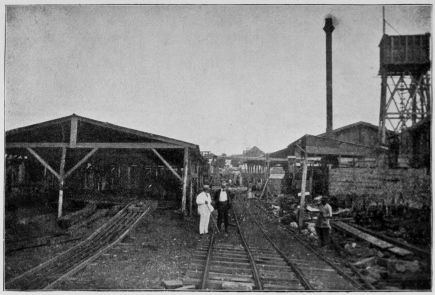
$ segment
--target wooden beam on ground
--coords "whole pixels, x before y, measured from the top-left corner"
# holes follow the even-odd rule
[[[66,154],[66,147],[63,147],[62,149],[62,153],[60,169],[59,178],[60,185],[59,186],[59,192],[58,211],[58,217],[59,219],[62,215],[63,199],[64,175],[64,173]]]
[[[86,161],[90,157],[99,149],[97,148],[95,148],[91,151],[81,160],[72,168],[64,175],[64,179],[66,178],[74,171]]]
[[[60,175],[45,161],[31,148],[28,147],[27,149],[41,164],[49,170],[52,174],[56,176],[56,178],[60,180]]]
[[[74,116],[71,119],[71,124],[70,141],[70,148],[74,148],[76,147],[77,139],[77,134],[78,118]]]
[[[188,148],[185,148],[184,151],[184,169],[183,178],[182,197],[182,204],[181,209],[183,214],[186,215],[186,200],[187,194],[188,174],[188,168],[189,152]]]
[[[180,181],[183,181],[182,177],[178,175],[178,174],[164,158],[154,149],[151,150],[157,155],[157,156],[169,169]]]

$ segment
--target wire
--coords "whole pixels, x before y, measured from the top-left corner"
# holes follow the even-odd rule
[[[394,27],[385,20],[384,19],[385,23],[386,23],[395,31],[400,35],[403,35],[401,33],[397,31]]]

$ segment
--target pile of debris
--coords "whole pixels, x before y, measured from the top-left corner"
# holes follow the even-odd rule
[[[358,243],[345,241],[340,244],[344,244],[343,248],[351,262],[349,266],[360,276],[363,281],[373,286],[377,289],[390,290],[415,289],[430,289],[431,285],[430,268],[430,264],[412,255],[408,255],[400,258],[393,254],[387,251],[382,251],[378,249],[371,248],[363,243]]]

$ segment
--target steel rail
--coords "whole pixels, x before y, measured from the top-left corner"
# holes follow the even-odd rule
[[[101,240],[111,236],[113,232],[123,228],[123,223],[117,224],[112,223],[111,227],[107,228],[108,230],[100,233],[104,233],[98,239],[94,239],[98,236],[95,236],[93,240],[89,240],[78,248],[74,248],[74,251],[72,251],[66,255],[62,255],[56,263],[56,264],[52,266],[48,265],[46,269],[42,269],[40,273],[32,280],[27,284],[27,287],[32,286],[32,283],[36,281],[35,287],[39,287],[45,283],[39,277],[48,278],[54,278],[56,273],[58,273],[65,269],[69,264],[78,262],[100,248],[106,241],[102,242]],[[123,216],[119,216],[124,219],[127,216],[132,214],[128,213]],[[98,240],[100,240],[98,244]]]
[[[261,226],[257,220],[252,214],[249,209],[245,206],[245,210],[248,212],[262,232],[266,238],[270,243],[273,247],[281,256],[292,269],[304,287],[308,290],[315,290],[313,286],[310,283],[305,277],[300,269],[292,262],[290,260],[279,248],[271,239],[264,230]]]
[[[251,268],[253,272],[254,280],[256,285],[259,290],[264,290],[263,285],[262,285],[258,269],[254,258],[245,239],[241,230],[241,227],[236,213],[233,210],[233,213],[235,217],[238,231],[242,241],[242,243],[248,255]]]
[[[364,290],[367,289],[362,286],[346,273],[327,259],[326,257],[318,252],[309,245],[302,240],[298,235],[291,230],[279,224],[280,228],[284,229],[300,242],[305,247],[312,252],[331,267],[338,273],[356,287],[360,289]],[[258,208],[260,208],[263,212],[263,208],[261,208],[257,203],[255,203]],[[264,214],[269,214],[265,212],[264,212]]]
[[[127,223],[128,226],[124,226],[123,228],[129,228],[125,232],[114,241],[107,245],[103,248],[97,251],[98,252],[79,264],[74,266],[73,268],[63,275],[58,278],[58,279],[47,286],[43,289],[46,290],[52,288],[58,282],[72,275],[77,272],[83,268],[89,263],[93,261],[99,257],[102,253],[108,250],[118,243],[136,227],[141,221],[147,212],[148,213],[152,208],[152,206],[148,206],[142,213],[138,212],[134,215],[133,224]],[[136,216],[139,215],[139,217]]]
[[[55,257],[47,261],[42,263],[36,267],[29,270],[16,277],[12,278],[9,282],[6,283],[6,289],[8,289],[8,287],[7,286],[12,284],[20,279],[32,274],[52,263],[59,259],[61,256],[65,255],[70,252],[73,252],[75,248],[85,244],[90,240],[110,223],[110,220],[109,223],[99,229],[90,236],[85,240],[81,242],[74,247],[62,252]],[[112,219],[116,219],[117,218],[123,213],[124,213],[131,204],[131,203],[127,205],[115,215]]]
[[[112,223],[112,225],[108,230],[103,232],[104,234],[98,239],[92,239],[95,241],[89,240],[87,243],[82,245],[78,248],[74,248],[74,250],[60,258],[54,265],[48,265],[47,268],[41,270],[32,280],[28,281],[25,286],[28,290],[31,286],[32,288],[37,289],[43,286],[48,282],[49,283],[56,278],[58,273],[60,273],[68,268],[71,264],[73,265],[78,263],[90,255],[91,255],[100,249],[102,244],[106,244],[108,238],[114,233],[112,232],[116,230],[115,235],[119,230],[123,229],[123,225],[125,222],[125,218],[124,222],[120,224],[116,224]],[[125,217],[132,214],[126,213],[123,217]],[[106,241],[102,243],[101,239],[106,239]]]
[[[205,290],[208,277],[210,265],[212,250],[213,252],[213,247],[215,239],[215,228],[213,228],[212,235],[211,240],[210,238],[209,246],[205,263],[204,268],[201,285],[201,289]]]
[[[302,244],[308,249],[312,252],[331,267],[332,268],[343,277],[351,283],[356,287],[360,289],[365,290],[362,286],[346,273],[327,259],[326,257],[315,250],[309,245],[307,244],[303,241],[294,233],[289,229],[284,227],[281,227],[291,234],[294,237]]]
[[[15,278],[8,282],[9,287],[16,285],[20,285],[20,290],[37,289],[41,288],[48,289],[55,285],[56,283],[78,271],[91,261],[99,257],[102,253],[110,248],[125,237],[140,222],[147,212],[152,209],[153,205],[149,204],[144,209],[144,211],[134,212],[127,211],[127,208],[132,204],[130,203],[116,214],[110,221],[100,228],[85,240],[64,252]],[[35,276],[30,278],[31,274]]]
[[[118,226],[116,226],[114,230],[108,233],[107,237],[104,241],[100,241],[100,243],[89,243],[88,247],[83,250],[83,252],[79,252],[75,257],[66,257],[66,263],[59,266],[51,271],[51,273],[56,273],[52,276],[47,276],[53,279],[48,281],[49,285],[54,281],[51,280],[55,279],[64,272],[69,270],[87,258],[93,256],[97,252],[107,245],[112,240],[112,236],[117,235],[121,232],[127,227],[130,222],[131,218],[135,217],[130,215],[129,217]]]

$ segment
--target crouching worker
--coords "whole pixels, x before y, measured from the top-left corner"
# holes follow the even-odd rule
[[[322,205],[319,207],[320,212],[315,226],[318,237],[319,237],[320,247],[328,246],[329,245],[330,233],[331,231],[330,220],[332,217],[332,209],[330,205],[328,203],[328,197],[322,197],[321,202]]]
[[[208,232],[209,223],[211,211],[212,213],[214,209],[211,203],[211,197],[209,191],[210,187],[208,185],[204,185],[203,188],[203,192],[200,193],[196,198],[196,202],[198,206],[198,212],[200,216],[200,218],[199,231],[200,235],[207,234]]]

